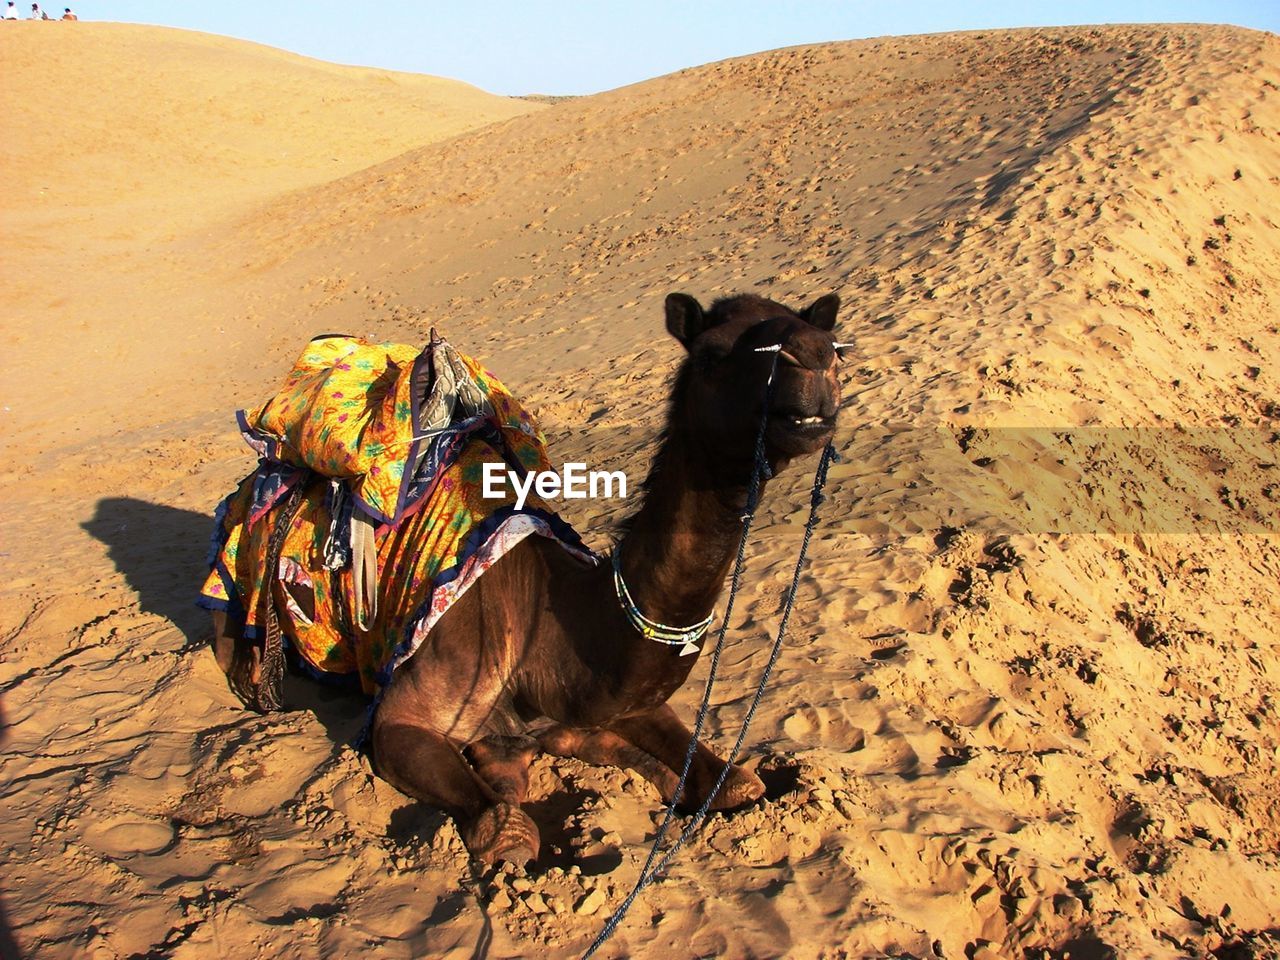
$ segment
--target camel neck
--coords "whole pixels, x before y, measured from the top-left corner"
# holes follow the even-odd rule
[[[703,620],[714,608],[740,543],[751,463],[742,463],[741,482],[726,476],[739,472],[711,462],[704,447],[673,424],[659,453],[647,486],[646,500],[631,522],[629,531],[620,545],[622,572],[634,600],[646,617],[671,626],[687,626]]]

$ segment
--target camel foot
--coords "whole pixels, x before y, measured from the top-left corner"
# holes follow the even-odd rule
[[[540,847],[540,834],[533,820],[517,806],[502,801],[485,810],[461,830],[462,838],[472,858],[488,865],[504,859],[521,865],[537,858]]]
[[[740,766],[735,764],[731,768],[722,787],[709,807],[711,811],[731,811],[749,805],[765,794],[765,786],[762,780],[753,773]]]

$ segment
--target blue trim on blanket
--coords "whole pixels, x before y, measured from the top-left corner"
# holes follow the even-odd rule
[[[194,601],[195,606],[209,611],[230,612],[231,604],[229,601],[212,598],[201,595]]]
[[[206,557],[206,564],[210,571],[218,574],[226,594],[226,599],[220,599],[198,595],[194,602],[197,607],[212,611],[220,611],[235,615],[243,614],[243,604],[233,579],[221,559],[221,554],[230,535],[230,530],[226,528],[226,517],[233,499],[239,494],[242,487],[251,478],[247,478],[221,501],[215,510],[213,530],[210,539],[210,545]]]
[[[207,566],[211,571],[216,564],[224,546],[229,538],[229,530],[225,529],[225,520],[232,500],[239,491],[241,485],[237,486],[236,490],[224,497],[220,502],[215,510],[214,519],[214,530],[210,537],[210,544],[205,560]]]

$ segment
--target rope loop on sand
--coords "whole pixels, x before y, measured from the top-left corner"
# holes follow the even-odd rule
[[[591,957],[614,933],[640,892],[649,885],[668,867],[675,855],[704,820],[712,803],[722,787],[745,738],[781,650],[813,531],[817,523],[819,506],[825,501],[824,491],[831,463],[839,459],[831,440],[824,447],[816,472],[810,499],[811,508],[777,632],[754,696],[735,741],[713,787],[700,807],[659,860],[663,842],[685,788],[692,761],[709,708],[726,633],[741,582],[747,539],[758,503],[761,482],[771,476],[765,452],[765,435],[781,344],[756,350],[773,354],[755,448],[753,469],[748,486],[746,510],[742,517],[742,533],[731,577],[730,589],[723,618],[712,651],[707,679],[678,782],[636,884],[607,920],[601,931],[583,955],[583,960]]]

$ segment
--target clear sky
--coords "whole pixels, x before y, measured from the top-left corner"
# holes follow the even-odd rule
[[[877,36],[1002,27],[1131,22],[1222,22],[1280,32],[1280,3],[1275,0],[1140,0],[1024,2],[810,0],[649,0],[640,3],[617,0],[474,0],[470,2],[310,0],[222,0],[87,0],[73,6],[82,19],[150,23],[238,37],[333,62],[373,66],[456,78],[498,94],[591,94],[719,59],[797,44]],[[45,4],[51,15],[60,14],[65,2]]]

